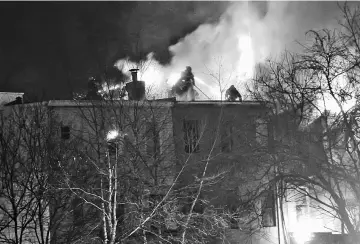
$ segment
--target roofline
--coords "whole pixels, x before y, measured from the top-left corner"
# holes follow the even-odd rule
[[[254,105],[261,106],[266,105],[266,102],[252,101],[251,100],[247,101],[233,101],[215,100],[200,100],[196,101],[176,101],[175,104],[184,105],[226,105],[232,105],[241,106]]]
[[[23,97],[24,93],[22,92],[0,92],[0,94],[9,94],[22,95]]]
[[[171,101],[164,99],[158,100],[144,100],[140,101],[126,100],[103,101],[93,100],[50,100],[47,102],[42,102],[42,104],[46,104],[51,107],[58,107],[65,106],[63,107],[95,106],[97,105],[114,106],[122,104],[123,105],[133,105],[138,104],[142,106],[146,106],[148,104],[154,106],[162,106],[185,105],[190,105],[188,106],[195,105],[234,105],[241,106],[254,105],[259,106],[266,105],[266,102],[252,101],[235,101],[233,102],[221,100],[208,100],[186,101]]]
[[[172,107],[174,103],[174,102],[165,101],[149,100],[136,101],[124,100],[105,101],[91,100],[52,100],[48,101],[48,106],[51,107],[91,107],[99,105],[104,106],[116,106],[123,105],[134,106],[138,103],[138,106],[148,106],[150,105],[156,107]]]

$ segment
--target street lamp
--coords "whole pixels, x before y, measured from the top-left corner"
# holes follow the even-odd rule
[[[119,134],[118,130],[111,130],[107,133],[106,140],[109,141],[116,139],[119,135]]]
[[[125,137],[126,139],[127,134],[122,132],[115,129],[107,132],[106,139],[108,146],[108,151],[109,155],[116,155],[118,150],[123,150],[124,143]]]

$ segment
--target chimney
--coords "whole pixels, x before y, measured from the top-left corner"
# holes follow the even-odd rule
[[[145,99],[145,83],[146,82],[137,80],[137,75],[138,69],[132,69],[128,71],[130,71],[132,76],[132,82],[127,83],[125,89],[127,91],[129,100],[137,100],[137,101]]]
[[[138,81],[137,78],[137,73],[139,69],[130,69],[129,71],[131,72],[132,78],[132,79],[134,83]]]

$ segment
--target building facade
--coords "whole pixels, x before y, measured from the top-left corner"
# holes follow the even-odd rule
[[[250,101],[236,102],[214,101],[175,101],[171,99],[147,101],[64,101],[56,100],[38,104],[47,119],[46,126],[52,128],[49,134],[59,148],[56,162],[59,172],[70,169],[77,173],[67,178],[62,173],[62,187],[73,194],[65,196],[71,206],[58,206],[51,201],[47,206],[49,213],[41,217],[48,218],[54,213],[56,225],[51,226],[48,237],[54,243],[69,243],[80,238],[84,233],[92,238],[91,242],[95,243],[111,232],[111,225],[107,226],[109,233],[105,234],[103,227],[98,225],[102,218],[112,213],[115,217],[107,220],[119,219],[117,230],[120,240],[143,221],[143,230],[153,235],[143,235],[150,240],[156,240],[156,236],[170,240],[177,240],[176,231],[185,226],[195,224],[176,217],[193,214],[206,216],[206,208],[221,209],[228,214],[230,225],[226,226],[221,240],[211,238],[214,243],[226,240],[230,243],[284,243],[295,240],[296,234],[308,234],[311,225],[311,232],[337,232],[341,227],[340,223],[322,215],[315,219],[317,212],[316,208],[310,208],[311,198],[300,194],[290,189],[282,196],[279,183],[271,183],[277,176],[277,170],[272,155],[282,155],[274,151],[275,141],[288,137],[282,124],[270,119],[268,107],[264,104]],[[10,117],[13,111],[31,105],[15,105],[2,110],[3,118]],[[171,208],[171,201],[181,199],[182,207],[176,206],[177,216],[173,216],[171,210],[164,208],[164,198],[166,207]],[[117,189],[119,202],[114,201],[114,188],[118,182],[122,182]],[[86,206],[90,205],[99,211],[95,214]],[[104,208],[103,202],[109,203],[113,208]],[[151,211],[162,206],[158,215]],[[317,146],[308,144],[311,150],[316,150]],[[84,178],[91,168],[91,177]],[[307,233],[298,230],[307,227]],[[188,196],[180,198],[181,193]]]

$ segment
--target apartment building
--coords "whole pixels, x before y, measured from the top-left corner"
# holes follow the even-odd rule
[[[141,202],[150,209],[163,197],[176,180],[173,190],[185,189],[189,197],[184,202],[193,201],[200,182],[204,182],[194,210],[200,214],[208,205],[235,212],[232,222],[225,235],[228,242],[233,243],[248,241],[252,243],[283,243],[287,240],[297,243],[293,236],[307,223],[311,223],[312,228],[311,232],[326,233],[341,231],[341,224],[332,218],[325,218],[322,214],[315,218],[318,212],[310,207],[312,199],[289,189],[285,196],[279,196],[279,184],[269,188],[269,181],[276,176],[276,169],[273,165],[274,159],[270,157],[277,145],[274,141],[290,137],[284,131],[299,130],[284,126],[283,122],[293,120],[287,116],[279,116],[277,121],[269,118],[269,109],[265,104],[252,101],[235,102],[219,101],[177,101],[173,99],[156,100],[80,101],[56,100],[35,104],[16,105],[7,107],[2,111],[3,117],[9,116],[13,110],[22,109],[32,113],[30,108],[41,107],[55,126],[50,136],[60,145],[84,145],[77,148],[76,156],[72,155],[72,164],[77,165],[89,164],[90,160],[99,159],[90,163],[103,166],[112,159],[122,164],[117,173],[127,181],[119,191],[124,199],[132,203]],[[70,198],[72,209],[62,216],[57,227],[50,231],[49,237],[53,243],[61,243],[65,241],[64,236],[72,236],[78,239],[79,229],[67,230],[66,225],[80,220],[99,219],[83,208],[79,198]],[[90,225],[79,234],[88,233],[103,238],[101,226]],[[130,205],[122,204],[117,211],[118,216],[125,216],[127,212],[139,211]],[[129,229],[137,224],[133,220],[140,220],[137,214],[124,218]],[[313,156],[322,147],[317,144],[306,144]],[[169,221],[164,228],[176,230],[179,226]],[[96,181],[104,173],[95,168],[93,175]],[[253,201],[247,213],[244,204]],[[147,227],[153,230],[157,228],[153,222]],[[79,168],[79,180],[84,169]],[[64,149],[63,157],[69,162]],[[140,190],[135,194],[128,190]],[[77,229],[84,223],[79,221]],[[50,216],[52,206],[48,205]],[[143,196],[141,201],[134,198]],[[88,184],[87,178],[83,183]],[[295,169],[296,164],[290,168]]]

